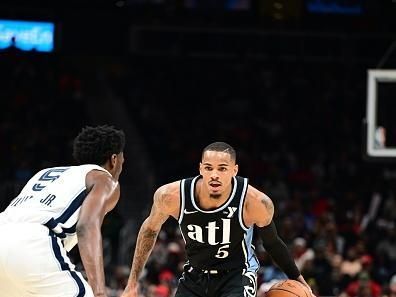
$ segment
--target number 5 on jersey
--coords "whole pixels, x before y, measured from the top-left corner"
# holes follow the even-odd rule
[[[45,172],[38,180],[38,181],[45,182],[52,182],[60,177],[60,174],[55,174],[58,173],[62,173],[68,169],[69,168],[54,168],[56,169],[51,169]],[[47,186],[40,183],[37,183],[33,185],[32,190],[35,191],[40,191],[42,190]]]
[[[229,247],[229,245],[225,245],[220,247],[219,248],[216,255],[214,256],[217,258],[224,258],[228,257],[229,253],[226,249],[230,248]]]

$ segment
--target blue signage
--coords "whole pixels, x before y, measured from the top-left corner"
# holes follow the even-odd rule
[[[54,48],[54,24],[50,22],[37,22],[25,21],[3,20],[0,19],[0,49],[5,49],[13,46],[20,50],[27,51],[35,50],[41,52],[52,52]]]
[[[312,13],[335,14],[357,15],[361,15],[363,13],[362,0],[348,0],[350,1],[342,0],[309,0],[306,2],[307,10]]]

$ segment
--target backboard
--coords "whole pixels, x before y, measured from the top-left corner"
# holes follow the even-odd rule
[[[365,152],[366,158],[377,160],[383,159],[388,160],[396,160],[396,70],[379,70],[368,70],[367,79],[367,100],[365,124],[365,135],[366,133]]]

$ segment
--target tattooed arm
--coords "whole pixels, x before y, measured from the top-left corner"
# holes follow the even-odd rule
[[[159,233],[163,224],[168,218],[170,215],[176,218],[178,215],[180,205],[179,196],[179,182],[175,182],[163,186],[157,189],[154,195],[154,200],[150,214],[143,223],[140,229],[138,236],[128,283],[121,297],[133,297],[138,296],[138,281],[141,273],[151,253]]]
[[[256,230],[262,241],[264,247],[274,261],[290,279],[294,279],[300,282],[305,286],[306,286],[311,293],[311,297],[315,297],[312,293],[312,291],[297,267],[292,256],[289,251],[288,247],[278,235],[276,227],[272,220],[274,212],[274,206],[270,198],[263,193],[254,188],[249,186],[244,207],[244,212],[243,217],[244,221],[247,226],[257,226]]]
[[[249,185],[244,205],[243,212],[243,217],[244,223],[248,226],[257,225],[255,226],[262,227],[266,226],[271,223],[274,213],[274,206],[272,200],[266,195],[260,191],[253,187]]]

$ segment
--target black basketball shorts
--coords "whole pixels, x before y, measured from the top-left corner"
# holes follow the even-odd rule
[[[190,266],[186,265],[182,276],[179,281],[179,285],[175,295],[175,297],[256,297],[257,289],[257,276],[255,272],[247,272],[240,269],[241,268],[230,270],[203,270],[194,268]]]

